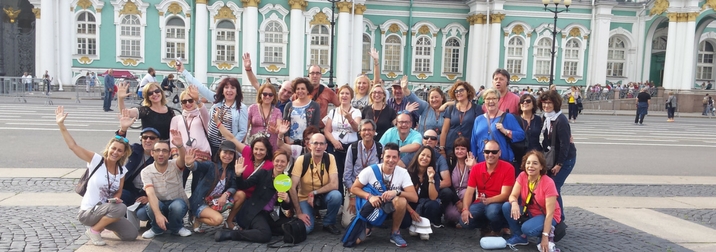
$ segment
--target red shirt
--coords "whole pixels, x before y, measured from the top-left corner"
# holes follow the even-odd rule
[[[501,192],[503,186],[513,186],[515,182],[514,169],[510,163],[500,160],[498,160],[497,166],[491,174],[487,172],[487,162],[482,162],[474,165],[471,170],[468,181],[468,187],[473,187],[477,189],[477,193],[484,193],[487,198],[499,195]],[[473,201],[478,203],[478,200]]]

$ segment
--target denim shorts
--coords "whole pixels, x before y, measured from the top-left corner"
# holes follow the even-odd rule
[[[200,216],[200,214],[204,209],[209,207],[208,205],[204,204],[199,207],[198,207],[194,213],[195,217],[199,218]]]

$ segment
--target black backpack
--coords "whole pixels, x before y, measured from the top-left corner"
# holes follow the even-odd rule
[[[309,163],[311,158],[311,154],[310,152],[303,155],[303,160],[301,177],[299,178],[303,178],[307,172],[309,167]],[[329,155],[328,153],[324,153],[322,159],[322,163],[326,165],[326,167],[330,167],[330,160]],[[292,169],[294,168],[296,167],[292,167]],[[291,173],[291,171],[288,172]]]
[[[354,144],[351,144],[352,163],[354,166],[357,159],[358,149],[359,142],[355,142]],[[382,160],[381,155],[382,157],[382,151],[383,147],[381,143],[377,141],[373,142],[376,144],[376,157],[378,158],[379,162],[379,164]],[[364,163],[363,165],[367,167],[366,163],[365,165]]]

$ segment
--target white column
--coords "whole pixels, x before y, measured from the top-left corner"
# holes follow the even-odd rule
[[[208,29],[208,12],[206,2],[197,1],[196,8],[196,21],[194,32],[194,58],[192,59],[194,63],[194,72],[195,78],[206,85],[207,81],[208,61],[210,56],[207,52],[208,44],[207,45]],[[255,54],[251,56],[255,58]]]
[[[667,46],[666,50],[665,59],[664,72],[662,81],[664,89],[677,89],[679,84],[675,83],[676,78],[675,77],[678,71],[679,75],[682,71],[682,66],[677,70],[674,66],[676,65],[677,56],[677,52],[680,48],[677,43],[677,29],[678,31],[677,24],[678,24],[675,19],[670,17],[668,29]]]
[[[488,59],[484,78],[481,80],[486,82],[491,83],[491,73],[495,71],[499,67],[501,62],[500,57],[501,45],[500,40],[503,35],[501,29],[501,25],[502,17],[499,17],[500,14],[493,14],[488,27],[489,37],[489,44],[487,49],[488,51]]]
[[[475,37],[476,30],[475,29],[474,20],[475,14],[468,16],[467,20],[470,26],[469,27],[468,39],[467,42],[463,42],[463,44],[467,44],[467,50],[465,64],[465,80],[469,83],[474,86],[477,84],[474,79],[475,73],[473,66],[474,57],[473,56]],[[479,88],[479,84],[476,88]]]
[[[683,52],[679,58],[680,62],[679,65],[684,67],[680,70],[679,80],[675,84],[676,87],[683,90],[690,90],[695,80],[695,53],[695,26],[696,28],[695,19],[699,12],[682,13],[689,18],[679,23],[683,27],[682,42],[683,47],[682,48]]]
[[[256,59],[257,51],[258,18],[258,14],[257,1],[253,0],[250,0],[244,4],[245,10],[245,15],[243,15],[243,24],[242,28],[243,44],[242,53],[249,53],[255,59],[252,62],[252,69],[257,69],[257,65],[258,59]],[[242,82],[245,85],[250,83],[244,69],[242,71],[243,75]]]
[[[47,70],[51,76],[55,76],[57,73],[56,69],[55,52],[54,27],[55,23],[53,10],[56,8],[54,0],[42,0],[41,5],[43,8],[42,17],[40,21],[42,30],[41,50],[35,52],[42,54],[40,55],[42,66],[38,71],[38,77],[42,77]]]
[[[491,88],[491,82],[485,82],[486,77],[486,52],[485,29],[484,18],[482,21],[478,20],[473,26],[475,33],[471,42],[473,49],[471,53],[473,63],[472,68],[467,71],[473,71],[473,78],[472,85],[478,87],[484,84],[486,88]]]
[[[643,34],[643,36],[636,36],[636,44],[631,45],[631,48],[636,48],[636,56],[631,58],[634,61],[628,62],[631,66],[629,67],[630,71],[632,69],[634,70],[629,72],[628,71],[627,76],[635,76],[630,80],[644,80],[648,79],[645,72],[640,70],[645,66],[646,61],[645,52],[645,46],[640,46],[645,44],[646,36],[646,29],[645,20],[643,16],[638,16],[638,20],[634,26],[636,32],[632,34]]]
[[[351,61],[352,63],[352,67],[348,77],[349,77],[349,82],[353,81],[355,77],[362,73],[363,47],[363,13],[365,10],[365,4],[356,4],[354,7],[353,26],[352,53]],[[371,65],[373,64],[371,59],[369,59]]]
[[[56,77],[59,86],[59,90],[63,90],[63,85],[73,85],[76,83],[72,83],[72,55],[76,47],[73,37],[68,34],[73,34],[72,30],[75,26],[73,24],[74,14],[70,11],[71,1],[59,1],[58,8],[57,8],[59,20],[60,34],[65,34],[59,36],[58,59],[58,72],[56,73]]]
[[[606,83],[607,67],[607,54],[603,53],[608,51],[608,47],[610,24],[612,16],[611,11],[613,5],[607,4],[599,4],[596,9],[597,15],[595,22],[595,27],[592,31],[591,35],[593,39],[591,44],[595,53],[590,61],[589,65],[591,69],[591,79],[587,79],[587,84],[602,84]]]
[[[337,34],[336,45],[332,45],[334,48],[335,72],[334,74],[336,87],[339,87],[349,82],[349,78],[351,55],[350,42],[351,25],[350,14],[352,3],[346,2],[338,2],[336,6],[339,8],[338,23],[335,31]]]
[[[36,7],[32,11],[37,13],[35,13],[36,18],[35,27],[35,72],[31,73],[35,78],[39,78],[44,73],[43,64],[43,57],[42,59],[43,51],[42,52],[43,44],[42,36],[43,32],[43,23],[41,18],[42,16],[39,3],[33,5]]]
[[[305,28],[305,19],[303,13],[303,9],[306,5],[306,1],[296,1],[291,6],[290,16],[289,51],[290,56],[289,69],[289,79],[292,79],[304,76],[304,69],[307,69],[304,65],[304,50]]]

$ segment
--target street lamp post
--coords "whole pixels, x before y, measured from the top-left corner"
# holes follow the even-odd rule
[[[557,24],[558,14],[564,12],[568,12],[572,1],[570,0],[542,0],[545,10],[554,13],[554,25],[552,29],[553,40],[552,41],[550,73],[550,80],[549,84],[552,85],[554,81],[554,71],[555,63],[554,63],[556,51],[556,40],[557,30],[556,28]],[[565,7],[563,10],[559,10],[558,6],[562,1]],[[549,3],[554,3],[554,9],[548,8]]]
[[[331,40],[330,41],[330,59],[329,80],[328,87],[332,89],[333,88],[335,87],[334,80],[334,50],[335,44],[334,46],[335,38],[334,34],[335,26],[335,15],[336,3],[340,1],[341,0],[328,0],[332,5],[331,19],[330,26],[331,24],[330,36]]]

